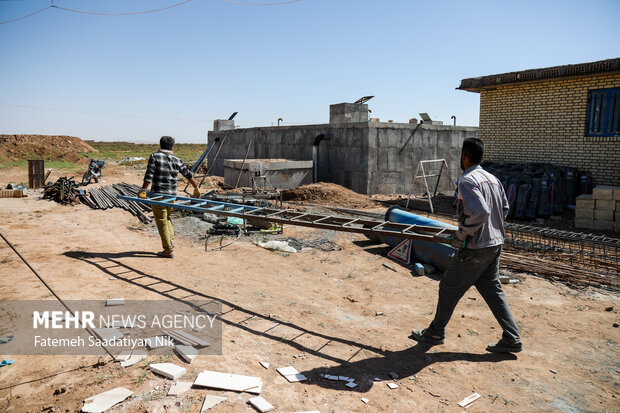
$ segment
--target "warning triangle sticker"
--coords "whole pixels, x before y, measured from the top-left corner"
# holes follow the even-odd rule
[[[393,259],[404,264],[410,264],[412,247],[412,239],[408,239],[403,241],[395,247],[388,253],[388,257]]]

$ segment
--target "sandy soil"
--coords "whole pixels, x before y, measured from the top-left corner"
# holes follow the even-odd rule
[[[187,380],[192,380],[204,369],[258,376],[265,380],[261,395],[282,412],[318,410],[322,412],[460,412],[457,402],[475,391],[482,396],[467,411],[474,412],[618,411],[620,383],[620,330],[611,326],[619,321],[619,294],[590,288],[576,289],[524,274],[522,283],[504,288],[523,334],[525,350],[517,355],[496,355],[485,352],[485,345],[500,338],[501,330],[476,290],[469,291],[459,304],[448,327],[445,345],[429,348],[408,339],[411,328],[425,328],[432,318],[437,294],[438,280],[426,277],[414,277],[408,269],[385,259],[386,247],[371,244],[361,236],[286,226],[285,237],[334,239],[341,251],[309,251],[289,255],[271,252],[247,242],[238,242],[219,252],[205,252],[202,243],[178,237],[174,260],[161,260],[151,254],[161,249],[158,237],[134,217],[121,210],[91,210],[85,206],[63,206],[32,195],[24,199],[0,199],[0,231],[9,238],[63,299],[104,299],[114,297],[141,299],[175,299],[188,296],[216,298],[224,303],[223,355],[199,357],[189,366],[174,356],[167,360],[188,368]],[[206,394],[225,395],[229,400],[211,410],[215,412],[254,412],[247,402],[251,395],[194,388],[180,397],[164,396],[171,381],[148,372],[147,364],[161,358],[155,357],[126,369],[99,357],[26,356],[2,354],[2,358],[14,358],[15,365],[0,368],[0,412],[79,412],[86,397],[123,385],[134,392],[134,396],[109,411],[122,412],[198,411]],[[4,244],[0,244],[0,299],[51,299],[50,293]],[[108,168],[103,175],[108,184],[121,181],[140,184],[140,172],[132,169]],[[293,365],[310,379],[305,383],[288,383],[274,368]],[[354,390],[319,377],[323,373],[355,377],[359,385]],[[2,170],[0,181],[23,181],[23,170]],[[259,360],[271,362],[269,370],[259,366]],[[400,388],[388,389],[386,382],[395,381]],[[389,377],[390,371],[398,374],[396,381]],[[387,262],[396,272],[383,267]]]

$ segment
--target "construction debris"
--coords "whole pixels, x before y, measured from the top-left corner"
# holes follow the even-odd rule
[[[468,406],[475,401],[481,397],[478,393],[473,393],[473,394],[465,398],[457,404],[461,407],[464,407]]]
[[[204,400],[201,410],[201,413],[203,413],[217,405],[227,400],[227,398],[225,397],[216,396],[212,395],[207,395]]]
[[[112,342],[123,338],[124,334],[115,328],[95,328],[93,330],[98,337],[103,341]]]
[[[174,348],[175,353],[176,353],[186,362],[191,364],[194,358],[198,355],[198,351],[194,348],[190,346],[182,345],[176,345]]]
[[[145,360],[147,355],[145,351],[141,350],[133,350],[130,356],[125,361],[121,360],[120,364],[123,368],[131,366],[141,361]]]
[[[391,382],[388,382],[387,385],[390,389],[395,389],[399,387],[399,385],[395,383]]]
[[[98,413],[103,412],[108,409],[130,397],[133,393],[132,391],[122,387],[119,387],[88,398],[84,400],[84,405],[82,408],[82,412],[93,413]]]
[[[143,190],[139,186],[128,184],[123,182],[118,184],[104,186],[97,188],[90,188],[88,192],[89,196],[82,192],[79,197],[80,201],[93,209],[105,209],[117,207],[124,209],[140,219],[145,224],[152,220],[144,213],[152,210],[149,206],[135,202],[118,198],[119,195],[137,197],[138,193]]]
[[[296,253],[297,251],[294,247],[289,246],[288,242],[284,241],[275,241],[274,240],[265,242],[257,241],[256,244],[261,247],[273,251],[278,251],[290,253]]]
[[[292,366],[288,366],[290,367],[286,367],[275,369],[290,382],[296,382],[308,380],[306,376],[300,373]]]
[[[171,363],[155,363],[149,365],[150,370],[156,373],[172,380],[175,380],[182,376],[186,374],[186,369]]]
[[[174,383],[170,388],[167,393],[167,396],[178,396],[190,390],[193,384],[192,382],[183,381],[179,381],[179,382]]]
[[[245,392],[257,394],[260,394],[262,387],[262,379],[259,377],[246,376],[212,371],[207,370],[200,373],[194,381],[195,386],[240,392]]]
[[[262,364],[260,365],[262,366],[266,369],[268,369],[270,365],[270,364],[271,363],[262,361],[258,363]]]
[[[124,298],[112,298],[106,300],[106,306],[117,306],[124,305]]]
[[[58,179],[57,181],[48,183],[44,186],[43,199],[49,199],[62,204],[75,204],[79,202],[77,194],[78,188],[80,184],[71,178],[65,176]]]
[[[143,340],[147,348],[151,350],[154,349],[162,347],[169,347],[173,344],[171,339],[167,337],[163,336],[154,336],[156,337],[147,338]]]
[[[211,345],[207,342],[206,341],[192,335],[181,330],[161,330],[164,334],[170,337],[183,345],[189,346],[200,347],[206,347]]]
[[[258,397],[251,398],[247,401],[261,413],[265,413],[274,410],[275,408],[262,397],[258,395]]]

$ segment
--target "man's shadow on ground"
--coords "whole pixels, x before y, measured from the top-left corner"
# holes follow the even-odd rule
[[[332,367],[321,367],[301,372],[310,379],[303,384],[314,385],[325,388],[345,390],[359,392],[368,392],[374,384],[378,384],[375,378],[383,380],[392,380],[390,373],[396,373],[399,379],[411,377],[418,373],[423,369],[436,363],[460,361],[466,361],[475,363],[488,362],[494,363],[511,360],[518,360],[514,354],[506,353],[488,353],[480,354],[461,352],[428,352],[431,346],[423,343],[418,343],[412,347],[399,351],[394,352],[386,351],[384,355],[365,359],[359,361],[342,364]],[[353,388],[346,387],[346,381],[337,381],[326,379],[320,375],[341,376],[354,378],[357,386]]]

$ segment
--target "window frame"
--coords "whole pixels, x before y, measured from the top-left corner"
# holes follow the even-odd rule
[[[620,87],[614,88],[593,89],[588,91],[588,100],[586,122],[586,137],[616,137],[620,136]]]

